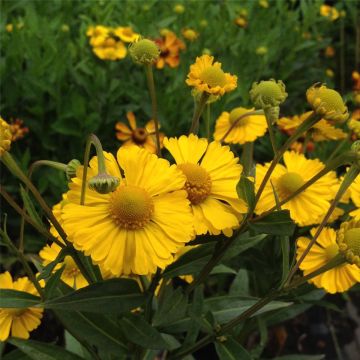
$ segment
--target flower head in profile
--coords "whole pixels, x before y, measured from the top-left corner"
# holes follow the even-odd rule
[[[264,115],[251,115],[243,118],[238,121],[236,120],[246,113],[255,110],[253,109],[247,109],[242,107],[238,107],[229,112],[223,112],[216,121],[214,136],[214,140],[220,141],[233,125],[235,121],[237,121],[235,127],[233,127],[231,131],[224,140],[225,143],[242,144],[246,142],[252,142],[266,133],[267,129],[267,123]]]
[[[338,243],[337,242],[337,235],[334,229],[330,228],[324,228],[317,239],[315,244],[311,248],[309,252],[301,263],[300,268],[305,276],[325,265],[340,252]],[[355,284],[360,281],[360,270],[356,265],[352,265],[348,263],[344,263],[329,270],[309,280],[309,282],[314,284],[317,288],[322,288],[329,293],[335,293],[347,291],[350,288]],[[297,241],[297,259],[299,259],[307,247],[310,241],[309,237],[300,237]],[[315,235],[317,229],[313,228],[310,232],[311,236]]]
[[[147,123],[145,127],[137,127],[135,115],[131,112],[127,112],[127,117],[130,128],[122,122],[118,122],[115,126],[117,131],[116,136],[119,140],[124,142],[124,146],[132,145],[136,145],[145,149],[152,153],[156,153],[155,130],[155,124],[153,120],[151,120]],[[164,136],[164,134],[160,132],[160,144],[162,148],[162,144]]]
[[[164,32],[163,36],[155,41],[160,49],[160,55],[156,62],[156,66],[159,70],[163,68],[167,65],[172,68],[178,67],[180,62],[180,51],[185,50],[185,44],[178,38],[174,32],[168,30]]]
[[[326,120],[337,122],[343,122],[347,120],[349,116],[348,109],[345,104],[340,94],[336,91],[328,88],[324,84],[317,83],[308,89],[306,93],[307,100],[310,105],[315,112],[321,116]]]
[[[130,43],[135,41],[139,39],[140,36],[141,35],[133,31],[132,27],[117,27],[113,29],[113,34],[122,40],[122,41],[126,43]]]
[[[193,29],[189,28],[185,28],[182,30],[182,34],[185,39],[192,42],[193,41],[194,41],[199,37],[199,33],[197,32]]]
[[[197,235],[208,233],[217,235],[221,232],[230,237],[234,229],[238,227],[243,213],[246,213],[247,207],[244,201],[237,196],[236,186],[241,176],[242,168],[237,159],[227,146],[223,146],[218,142],[214,141],[209,144],[207,140],[198,138],[196,135],[191,135],[178,138],[164,138],[164,147],[171,153],[177,164],[178,169],[180,169],[186,177],[186,181],[184,188],[191,203],[192,211],[194,215],[194,224]]]
[[[360,175],[358,175],[354,180],[348,189],[348,194],[354,205],[355,205],[356,209],[351,211],[349,215],[355,219],[355,220],[360,221]]]
[[[352,113],[350,118],[347,123],[348,126],[350,130],[352,130],[354,137],[358,139],[360,138],[360,109],[355,109]]]
[[[207,55],[203,55],[196,58],[196,63],[190,66],[190,71],[187,77],[186,83],[201,92],[204,92],[210,95],[223,95],[227,92],[233,91],[237,86],[237,77],[228,73],[224,72],[221,67],[221,63],[217,62],[213,63],[214,57]]]
[[[0,308],[0,341],[6,341],[9,336],[25,339],[29,339],[29,333],[38,327],[40,324],[44,309],[32,307],[33,308]],[[13,280],[11,275],[8,271],[4,273],[0,274],[0,289],[8,289],[20,291],[35,295],[39,295],[36,289],[27,277],[21,277],[14,281]]]
[[[121,179],[120,184],[113,193],[100,194],[90,189],[86,192],[85,205],[79,205],[80,200],[82,177],[82,167],[78,168],[77,175],[69,185],[70,189],[67,194],[68,202],[64,206],[62,210],[63,227],[76,248],[91,257],[92,261],[114,276],[138,274],[147,275],[155,272],[158,266],[161,270],[173,261],[173,255],[194,236],[193,223],[193,217],[184,187],[186,178],[175,166],[170,166],[167,160],[161,159],[145,150],[135,146],[127,146],[119,149],[117,153],[117,160],[109,153],[104,152],[106,163],[106,168],[109,174]],[[95,157],[89,162],[88,179],[97,174],[97,158]]]
[[[273,208],[276,204],[274,190],[274,188],[280,201],[285,199],[296,191],[304,184],[323,169],[325,165],[321,163],[318,159],[306,159],[304,155],[289,151],[284,154],[284,165],[278,164],[267,183],[256,207],[256,213],[260,214]],[[318,223],[321,215],[325,214],[329,206],[330,202],[335,196],[339,184],[335,172],[329,172],[303,191],[287,202],[281,208],[289,210],[291,218],[301,226],[305,226]],[[260,164],[256,165],[256,178],[255,187],[257,191],[271,163],[267,163],[263,165]]]
[[[254,82],[251,89],[249,93],[251,100],[256,107],[264,109],[275,107],[277,107],[284,102],[288,95],[285,89],[285,84],[280,80],[277,81],[273,79],[268,80],[264,80],[259,82]]]
[[[0,156],[2,156],[4,152],[5,152],[9,151],[12,139],[12,135],[11,131],[10,126],[7,122],[0,117]]]
[[[338,242],[340,252],[343,254],[348,262],[357,266],[357,269],[360,275],[360,221],[355,219],[347,222],[342,223],[337,233],[337,244]]]
[[[329,5],[321,5],[320,8],[320,15],[327,18],[332,21],[334,21],[338,19],[340,15],[338,10],[334,7]]]

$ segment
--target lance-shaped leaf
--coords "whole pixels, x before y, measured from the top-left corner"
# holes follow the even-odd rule
[[[26,292],[9,289],[0,289],[0,308],[22,308],[33,307],[39,305],[41,301],[39,297],[33,295]]]
[[[215,345],[216,351],[220,359],[221,360],[251,360],[252,358],[251,356],[245,348],[231,337],[227,337],[227,339],[223,342],[215,342]]]

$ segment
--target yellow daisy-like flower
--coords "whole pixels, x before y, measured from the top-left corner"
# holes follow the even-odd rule
[[[193,218],[186,193],[183,189],[186,179],[184,175],[174,166],[143,149],[135,146],[119,148],[117,155],[117,162],[111,153],[105,153],[107,173],[121,179],[120,184],[114,192],[106,194],[100,194],[90,189],[86,192],[85,205],[78,205],[81,191],[82,167],[78,168],[77,175],[69,185],[70,190],[67,194],[69,202],[63,208],[62,215],[64,228],[76,248],[91,256],[92,261],[116,276],[133,274],[147,275],[155,272],[157,267],[164,268],[173,261],[173,255],[194,236],[193,223]],[[88,179],[97,174],[97,160],[95,156],[90,162],[88,173]]]
[[[109,34],[111,30],[110,28],[100,25],[96,25],[98,26],[90,26],[87,31],[86,34],[90,39],[90,45],[96,47],[96,46],[100,46],[105,41]]]
[[[25,339],[29,339],[29,333],[38,327],[40,324],[43,313],[43,308],[0,308],[0,341],[6,341],[11,332],[11,336]],[[4,273],[0,274],[0,289],[8,289],[26,292],[34,295],[38,295],[37,290],[27,277],[21,277],[14,282],[9,272]]]
[[[182,34],[184,38],[190,41],[194,41],[198,38],[199,34],[199,33],[194,30],[190,28],[186,28],[182,30]]]
[[[336,8],[329,5],[321,5],[320,8],[320,14],[321,16],[329,18],[332,21],[334,21],[338,19],[340,15],[338,10]]]
[[[351,129],[353,131],[354,135],[358,138],[360,138],[360,109],[355,109],[357,110],[354,110],[347,124],[350,130]]]
[[[214,57],[207,55],[203,55],[196,58],[196,63],[190,66],[190,71],[187,78],[186,83],[199,91],[204,92],[215,95],[223,95],[227,92],[233,91],[237,86],[237,77],[228,73],[224,72],[221,67],[221,63],[217,62],[213,63]]]
[[[355,220],[360,220],[360,175],[358,175],[350,186],[349,188],[350,198],[357,208],[349,213],[349,215],[355,218]]]
[[[12,139],[12,135],[10,125],[4,120],[0,117],[0,156],[2,156],[4,152],[8,151],[10,148],[11,143]]]
[[[117,41],[113,38],[111,37],[107,37],[101,44],[101,45],[93,47],[93,51],[97,57],[101,59],[102,60],[109,60],[113,61],[122,59],[126,57],[127,51],[126,47],[125,46],[121,41]]]
[[[360,220],[350,220],[352,221],[345,222],[341,224],[340,228],[337,233],[337,242],[339,246],[339,249],[349,263],[357,266],[359,273],[360,271]]]
[[[134,32],[132,28],[130,27],[118,27],[113,30],[114,35],[118,36],[122,41],[126,43],[130,43],[135,41],[139,39],[140,35],[140,34]]]
[[[149,121],[144,128],[137,127],[135,115],[131,112],[127,112],[127,117],[130,127],[130,128],[122,122],[117,122],[115,127],[117,131],[116,136],[120,141],[124,141],[124,146],[132,145],[136,145],[144,148],[152,153],[156,153],[155,130],[155,124],[153,120]],[[160,145],[162,149],[163,145],[164,133],[159,133],[160,141]]]
[[[331,125],[327,120],[321,119],[309,130],[312,140],[317,142],[321,141],[334,140],[338,140],[346,138],[347,134],[342,130]],[[277,123],[280,129],[285,131],[290,135],[310,116],[311,112],[307,112],[299,116],[295,115],[296,116],[285,118],[287,117],[280,118]]]
[[[213,141],[209,145],[207,139],[200,139],[195,135],[191,135],[178,138],[164,138],[164,147],[169,151],[175,160],[179,168],[186,176],[187,180],[184,187],[186,189],[194,217],[194,224],[197,235],[208,233],[218,235],[221,231],[227,236],[232,236],[233,229],[237,228],[242,217],[241,213],[246,213],[247,209],[245,202],[237,197],[236,186],[241,176],[242,168],[237,159],[227,146],[221,146],[220,142]]]
[[[339,247],[336,240],[336,232],[330,228],[324,228],[309,252],[304,259],[300,266],[305,276],[325,265],[334,257],[339,254]],[[314,284],[317,288],[322,288],[329,293],[334,293],[347,291],[350,288],[355,284],[360,281],[360,269],[355,265],[345,263],[345,264],[335,267],[309,280],[309,282]],[[306,237],[300,237],[297,241],[297,260],[302,255],[311,240]],[[313,237],[317,229],[313,228],[310,232]]]
[[[254,141],[259,137],[263,136],[267,130],[267,124],[266,119],[264,115],[252,115],[241,119],[226,137],[224,141],[227,143],[239,144],[243,144],[246,142],[250,142]],[[216,121],[214,136],[214,140],[220,141],[230,128],[237,119],[246,113],[255,110],[253,109],[249,109],[238,107],[229,112],[223,112],[220,116]]]
[[[276,204],[272,184],[275,189],[280,201],[282,201],[297,190],[304,184],[323,169],[324,165],[317,159],[306,159],[304,155],[289,151],[284,154],[284,165],[277,164],[269,180],[266,185],[258,203],[256,207],[256,213],[260,214],[273,208]],[[305,226],[318,223],[320,216],[324,214],[327,210],[330,202],[335,196],[338,186],[338,182],[335,172],[329,172],[310,186],[282,206],[283,209],[288,209],[293,220],[301,226]],[[255,187],[257,191],[271,163],[267,163],[264,165],[256,164],[256,178]]]

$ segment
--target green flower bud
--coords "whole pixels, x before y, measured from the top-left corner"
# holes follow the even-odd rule
[[[284,102],[288,95],[286,91],[285,92],[285,87],[284,83],[280,80],[277,81],[272,79],[265,81],[261,81],[258,83],[253,83],[252,87],[250,91],[250,98],[254,105],[258,108],[266,109],[274,107],[278,107],[280,104]]]
[[[141,39],[129,45],[129,52],[133,60],[137,63],[144,64],[144,65],[153,63],[157,60],[160,54],[160,49],[154,41],[147,39]]]
[[[70,181],[70,179],[76,176],[76,171],[78,167],[79,166],[81,165],[80,161],[76,159],[73,159],[67,164],[66,169],[66,176],[68,181]]]
[[[88,184],[89,188],[101,194],[106,194],[114,191],[118,186],[120,182],[120,179],[116,177],[110,175],[106,173],[101,173],[89,179]]]

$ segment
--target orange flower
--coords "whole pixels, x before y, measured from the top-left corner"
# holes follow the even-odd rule
[[[117,139],[124,142],[124,146],[132,145],[136,145],[145,149],[152,153],[156,153],[155,130],[155,124],[153,120],[149,121],[144,128],[140,127],[138,128],[136,124],[136,120],[135,116],[133,112],[127,112],[127,117],[130,128],[123,122],[117,122],[115,127],[117,131],[116,134]],[[163,143],[164,134],[160,132],[160,142],[161,148],[163,147],[162,143]]]
[[[356,91],[360,91],[360,73],[357,71],[353,71],[352,74],[352,79],[354,83],[353,86],[353,90]]]
[[[163,37],[156,40],[155,41],[159,47],[161,51],[160,55],[156,63],[156,67],[159,69],[165,68],[166,63],[169,67],[174,68],[178,66],[180,61],[179,55],[180,51],[185,49],[185,45],[176,35],[176,34],[169,30],[164,32]]]
[[[19,119],[14,119],[16,120],[12,120],[9,125],[10,131],[12,135],[12,142],[16,141],[23,138],[29,131],[29,129],[28,128],[23,126],[23,121]]]

